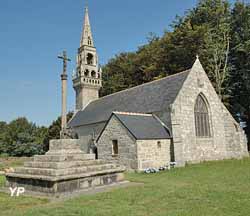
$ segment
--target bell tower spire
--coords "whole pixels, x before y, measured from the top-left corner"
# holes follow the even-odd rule
[[[89,16],[89,12],[88,7],[85,7],[85,13],[82,34],[80,42],[80,48],[78,49],[77,62],[76,74],[73,75],[73,86],[75,90],[76,94],[76,111],[84,109],[90,102],[99,98],[99,90],[102,85],[102,75],[101,68],[99,67],[97,51],[94,45]]]
[[[90,21],[89,17],[88,6],[86,6],[85,9],[85,15],[84,19],[83,30],[81,39],[80,46],[88,45],[89,46],[94,46],[92,34],[91,29]]]

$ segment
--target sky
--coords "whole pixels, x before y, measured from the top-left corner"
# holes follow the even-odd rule
[[[60,115],[61,109],[61,86],[60,75],[62,71],[62,63],[57,57],[63,50],[67,50],[68,56],[73,60],[69,63],[68,70],[69,77],[68,84],[68,110],[74,110],[75,104],[75,94],[72,87],[71,74],[76,65],[76,57],[80,42],[84,14],[85,0],[2,0],[0,8],[0,121],[10,121],[20,117],[26,117],[31,121],[41,126],[47,126]],[[159,36],[163,34],[165,30],[171,30],[170,25],[174,20],[177,15],[182,16],[189,9],[193,8],[196,4],[198,0],[89,0],[88,4],[94,42],[99,56],[100,64],[104,64],[118,53],[126,51],[134,51],[140,46],[146,43],[148,34],[152,32]]]

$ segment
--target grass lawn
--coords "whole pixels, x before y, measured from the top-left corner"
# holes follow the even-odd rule
[[[166,216],[235,216],[243,215],[242,216],[250,215],[250,159],[240,160],[241,161],[234,160],[215,162],[209,162],[197,165],[192,165],[182,168],[156,174],[127,174],[127,178],[132,181],[143,182],[144,185],[118,189],[112,191],[99,194],[82,196],[70,200],[58,202],[50,202],[46,199],[28,198],[21,197],[17,198],[10,198],[8,195],[0,194],[0,215],[7,216],[25,215],[34,216],[76,216],[80,215],[93,216]],[[3,182],[3,177],[0,183]]]

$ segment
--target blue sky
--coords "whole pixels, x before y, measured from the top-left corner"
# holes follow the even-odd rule
[[[22,116],[26,116],[29,120],[41,125],[48,125],[60,115],[60,105],[61,101],[60,90],[60,75],[62,68],[62,63],[57,59],[57,55],[61,53],[63,49],[67,50],[69,57],[73,60],[70,64],[67,72],[71,75],[75,65],[76,53],[79,46],[84,12],[84,0],[6,0],[1,2],[0,12],[0,121],[9,121]],[[162,35],[165,30],[170,29],[169,26],[175,18],[176,15],[183,15],[185,11],[195,6],[197,0],[89,0],[89,10],[92,29],[101,64],[104,64],[117,53],[124,51],[131,51],[136,50],[138,46],[145,44],[147,35],[151,32]],[[68,110],[73,110],[75,102],[74,92],[72,86],[71,79],[69,79],[68,86]]]

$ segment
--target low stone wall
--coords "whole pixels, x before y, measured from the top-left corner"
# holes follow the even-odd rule
[[[170,162],[170,145],[171,141],[170,139],[166,140],[138,140],[137,143],[138,166],[138,170],[141,171],[148,168],[160,168],[161,166],[165,166],[169,164]]]

